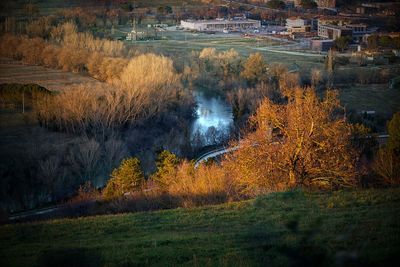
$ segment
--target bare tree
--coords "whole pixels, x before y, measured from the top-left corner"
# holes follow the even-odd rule
[[[73,169],[74,174],[79,176],[82,183],[83,182],[90,181],[94,181],[98,173],[98,168],[100,163],[101,155],[100,144],[93,139],[89,139],[83,138],[80,144],[79,144],[72,150],[70,152],[68,159],[68,161],[71,165]]]
[[[311,85],[315,88],[317,89],[319,84],[323,81],[324,77],[324,74],[322,70],[316,68],[312,68],[314,69],[311,69]]]

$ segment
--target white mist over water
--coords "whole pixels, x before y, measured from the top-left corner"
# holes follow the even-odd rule
[[[208,97],[200,92],[196,92],[194,95],[197,104],[196,113],[197,117],[194,121],[192,125],[192,129],[191,133],[192,139],[196,134],[200,134],[204,136],[207,135],[207,132],[210,132],[210,128],[214,128],[217,135],[221,135],[228,136],[230,129],[233,124],[233,118],[232,109],[230,105],[220,97]],[[211,143],[206,141],[206,145]]]

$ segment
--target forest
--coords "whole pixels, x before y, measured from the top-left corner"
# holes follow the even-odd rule
[[[25,64],[70,72],[96,79],[98,84],[81,83],[55,92],[34,84],[2,84],[0,90],[1,98],[2,122],[17,132],[17,139],[12,142],[4,142],[1,157],[1,203],[5,214],[58,203],[97,203],[89,213],[108,213],[106,206],[120,206],[112,212],[138,209],[200,205],[245,199],[269,192],[290,190],[297,187],[322,190],[395,185],[399,183],[399,148],[398,140],[399,114],[394,114],[393,110],[372,117],[344,107],[341,103],[344,85],[386,84],[399,75],[399,68],[382,67],[378,71],[367,67],[363,59],[354,58],[348,59],[329,53],[323,60],[323,68],[309,67],[293,71],[284,64],[269,61],[260,51],[244,55],[235,49],[217,49],[212,46],[193,51],[182,57],[158,51],[143,51],[143,47],[128,44],[122,41],[103,38],[91,30],[99,15],[78,9],[63,10],[62,19],[52,15],[29,19],[21,33],[16,32],[15,20],[9,19],[4,22],[0,39],[0,56]],[[191,132],[191,126],[196,117],[196,97],[198,93],[223,99],[232,109],[233,123],[226,133],[212,126],[205,132]],[[203,152],[220,146],[241,148],[195,168],[194,161]],[[388,145],[382,146],[374,137],[383,132],[389,133]],[[371,44],[381,45],[381,40],[372,35]],[[103,16],[108,22],[115,15],[111,11]],[[132,201],[143,205],[132,205]]]

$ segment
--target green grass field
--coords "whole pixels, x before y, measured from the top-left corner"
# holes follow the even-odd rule
[[[0,266],[7,266],[257,266],[394,266],[400,251],[400,189],[376,189],[370,190],[324,193],[307,193],[299,191],[282,193],[275,193],[253,200],[208,207],[82,218],[0,226]]]
[[[396,89],[390,89],[387,84],[371,84],[367,85],[358,85],[345,87],[341,88],[340,93],[341,104],[347,108],[359,111],[364,110],[374,110],[381,114],[390,115],[396,112],[400,111],[400,91]]]

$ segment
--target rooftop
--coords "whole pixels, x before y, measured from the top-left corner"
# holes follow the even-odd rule
[[[233,19],[229,20],[225,19],[217,19],[213,20],[185,20],[183,21],[193,23],[210,24],[217,24],[234,23],[238,22],[245,23],[250,23],[259,22],[258,20],[248,19]]]

